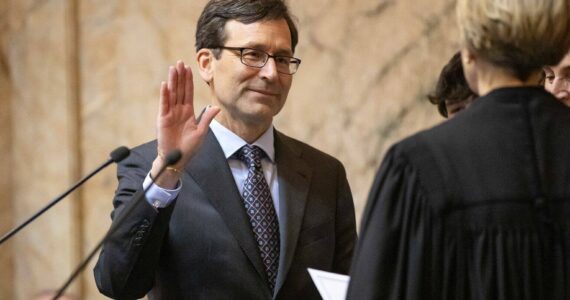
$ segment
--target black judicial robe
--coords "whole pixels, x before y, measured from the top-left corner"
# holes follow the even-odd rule
[[[351,271],[348,299],[570,299],[570,110],[540,87],[499,88],[475,101],[471,107],[453,119],[431,129],[414,135],[393,146],[388,152],[373,183],[361,226],[361,233]]]

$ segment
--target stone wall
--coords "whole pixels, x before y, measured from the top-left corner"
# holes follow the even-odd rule
[[[3,154],[0,163],[7,172],[0,179],[0,204],[0,228],[3,232],[25,219],[106,159],[109,152],[120,145],[135,146],[153,138],[159,86],[166,77],[168,67],[180,58],[195,68],[194,47],[195,23],[206,1],[163,0],[159,1],[124,0],[120,1],[85,0],[0,0],[0,144]],[[345,164],[360,218],[371,182],[386,149],[396,141],[443,120],[425,98],[432,87],[441,68],[459,47],[453,0],[288,0],[298,20],[301,38],[295,55],[303,60],[295,79],[286,106],[274,122],[278,129],[337,157]],[[38,290],[59,287],[82,257],[94,247],[110,224],[111,199],[116,185],[115,170],[112,166],[89,181],[81,190],[59,204],[9,242],[0,246],[0,299],[27,299]],[[70,290],[84,299],[100,299],[92,275],[93,262]],[[206,105],[207,86],[197,79],[195,97],[198,109]]]
[[[5,42],[2,35],[6,30],[7,26],[6,22],[0,21],[0,148],[1,152],[0,159],[0,165],[5,171],[4,176],[0,176],[0,217],[0,235],[10,230],[13,222],[12,185],[12,176],[9,175],[9,170],[11,170],[12,150],[11,142],[12,138],[11,118],[10,113],[11,109],[10,104],[11,96],[10,75],[8,67],[8,59],[5,50]],[[4,245],[0,246],[0,299],[13,299],[12,289],[14,280],[13,245],[7,243]],[[7,6],[5,2],[0,1],[0,20],[5,20],[7,16]]]

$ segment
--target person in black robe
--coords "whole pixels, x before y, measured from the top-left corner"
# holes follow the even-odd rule
[[[458,0],[457,9],[463,43],[462,60],[465,75],[471,89],[481,96],[469,108],[449,121],[405,139],[388,151],[374,181],[363,217],[360,237],[351,268],[347,299],[570,299],[570,110],[537,84],[542,65],[556,65],[570,48],[570,0],[544,0],[538,1]]]

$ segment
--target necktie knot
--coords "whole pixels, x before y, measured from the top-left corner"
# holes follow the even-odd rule
[[[260,147],[246,144],[236,152],[236,158],[242,161],[247,165],[248,169],[257,168],[261,168],[261,160],[265,155],[265,153]]]

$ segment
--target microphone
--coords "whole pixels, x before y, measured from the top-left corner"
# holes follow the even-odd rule
[[[77,267],[72,273],[66,282],[58,291],[52,300],[55,300],[62,296],[67,288],[72,282],[82,271],[102,246],[109,238],[126,220],[129,215],[138,205],[146,194],[149,189],[154,185],[157,178],[159,178],[168,167],[174,165],[181,159],[182,155],[181,150],[175,149],[166,155],[165,159],[165,163],[159,170],[156,176],[156,180],[151,178],[151,184],[144,189],[142,193],[138,194],[126,208],[123,211],[113,223],[107,232],[97,245]]]
[[[92,172],[83,178],[69,189],[59,196],[53,200],[46,206],[40,210],[27,220],[3,236],[0,240],[0,245],[9,239],[26,226],[44,213],[85,182],[93,176],[109,165],[114,162],[117,163],[129,156],[130,152],[129,148],[122,146],[117,148],[110,153],[110,158],[100,166]]]

